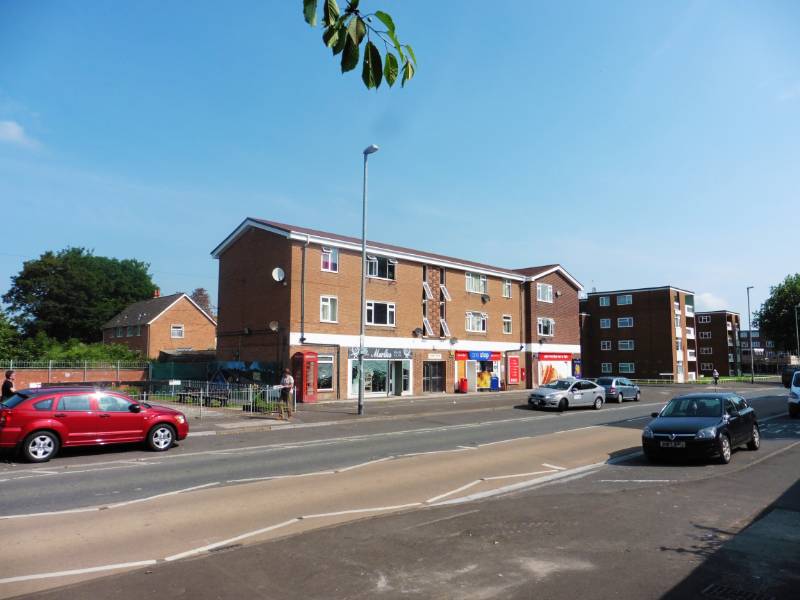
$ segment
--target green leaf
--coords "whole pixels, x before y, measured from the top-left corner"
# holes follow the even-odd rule
[[[349,34],[344,36],[345,42],[342,53],[341,64],[341,69],[342,73],[352,70],[357,66],[359,58],[359,46],[353,40]]]
[[[376,46],[370,41],[365,45],[362,73],[362,79],[365,85],[368,89],[380,87],[382,76],[381,56]]]
[[[316,26],[317,12],[317,0],[303,0],[304,17],[306,22],[312,27]]]
[[[405,56],[402,49],[402,46],[396,36],[394,31],[389,31],[388,34],[393,44],[399,55],[401,60],[405,61]]]
[[[332,26],[338,19],[340,15],[340,10],[336,0],[325,0],[325,4],[323,10],[323,24],[328,27]]]
[[[375,17],[377,18],[386,26],[388,31],[394,33],[395,29],[394,23],[390,15],[382,11],[375,11]]]
[[[341,27],[336,28],[337,33],[336,40],[332,46],[332,52],[334,56],[342,52],[345,46],[346,42],[349,37],[344,26],[339,26]]]
[[[364,22],[360,17],[356,16],[349,21],[347,28],[348,34],[352,39],[356,46],[359,46],[366,34],[366,26]]]
[[[411,79],[414,75],[415,71],[413,64],[409,61],[406,61],[403,65],[403,74],[401,84],[404,88],[405,83]]]
[[[413,61],[413,62],[416,67],[417,61],[415,55],[411,46],[409,45],[405,45],[404,47],[406,48],[409,55]]]
[[[399,71],[397,58],[391,52],[387,52],[386,55],[384,65],[384,77],[388,85],[391,87],[396,80]]]

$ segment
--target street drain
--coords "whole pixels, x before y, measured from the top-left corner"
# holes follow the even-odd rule
[[[242,544],[230,544],[232,545],[228,545],[215,548],[209,550],[209,553],[213,553],[226,551],[242,547]]]
[[[736,588],[720,584],[712,584],[703,589],[701,593],[703,597],[715,600],[774,600],[774,597],[760,592],[750,591],[740,588]]]

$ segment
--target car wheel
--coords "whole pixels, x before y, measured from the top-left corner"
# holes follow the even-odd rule
[[[147,444],[150,450],[158,452],[168,450],[175,443],[175,430],[171,425],[165,424],[158,424],[152,428],[148,434],[147,440]]]
[[[619,392],[617,399],[616,398],[617,403],[622,404],[624,400],[624,396],[622,392]]]
[[[800,408],[795,408],[794,406],[790,406],[789,410],[789,414],[790,418],[796,418],[800,417]]]
[[[637,402],[640,401],[640,396],[641,396],[639,391],[638,390],[633,400]]]
[[[48,431],[39,431],[30,434],[26,437],[22,447],[22,453],[25,459],[29,462],[36,463],[47,462],[57,453],[60,445],[59,438],[54,434]]]
[[[719,438],[718,443],[719,459],[722,464],[727,464],[730,462],[732,453],[731,443],[729,438],[726,434],[722,434]]]
[[[599,396],[595,398],[595,400],[593,406],[595,410],[599,410],[602,406],[603,405],[603,401],[601,397]]]
[[[558,406],[557,408],[559,412],[564,412],[567,408],[567,400],[562,398],[559,402]]]
[[[760,434],[759,429],[757,425],[753,425],[752,433],[751,436],[751,440],[748,442],[747,447],[749,450],[754,451],[758,450],[760,447]]]

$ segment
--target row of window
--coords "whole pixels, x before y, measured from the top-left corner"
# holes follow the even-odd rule
[[[617,319],[617,327],[622,328],[629,328],[634,326],[634,321],[633,317],[621,317]],[[605,329],[611,328],[612,320],[608,318],[600,319],[600,328]]]
[[[635,373],[635,363],[631,362],[619,362],[618,365],[618,372],[623,373],[630,374]],[[609,362],[602,362],[601,365],[601,372],[604,374],[609,374],[613,373],[613,363]]]
[[[700,315],[696,318],[698,318],[698,323],[703,324],[707,324],[711,323],[711,316],[709,315]]]
[[[141,328],[140,324],[135,326],[123,326],[110,329],[110,338],[136,337],[141,335]]]
[[[633,295],[629,294],[616,295],[616,304],[619,306],[632,304],[632,296]],[[599,296],[599,305],[602,307],[607,307],[611,305],[611,300],[610,296]]]
[[[618,350],[631,351],[635,349],[635,345],[634,340],[618,340]],[[609,340],[602,340],[601,343],[601,350],[608,351],[612,350],[612,342]]]

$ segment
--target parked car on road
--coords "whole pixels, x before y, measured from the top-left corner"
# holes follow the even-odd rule
[[[755,411],[744,398],[732,393],[694,393],[673,398],[659,413],[652,413],[653,420],[643,429],[642,443],[645,456],[652,461],[669,456],[700,457],[717,456],[722,464],[730,462],[733,449],[746,443],[749,450],[758,450],[760,443],[760,431]]]
[[[544,385],[532,391],[529,397],[528,403],[531,408],[557,408],[560,412],[574,406],[592,406],[596,409],[600,409],[604,403],[605,395],[605,389],[590,380],[569,378],[571,379],[560,379]]]
[[[793,365],[785,365],[781,373],[781,377],[782,383],[786,388],[790,388],[795,373],[800,371],[800,367]]]
[[[596,383],[605,389],[605,400],[621,403],[625,400],[630,400],[639,401],[641,396],[640,387],[624,377],[600,377],[596,379]]]
[[[171,408],[135,402],[123,394],[89,388],[48,388],[21,390],[0,404],[0,448],[18,449],[29,462],[44,462],[56,455],[61,447],[143,442],[153,451],[165,451],[188,436],[189,426],[184,414]]]
[[[793,375],[793,377],[790,383],[790,388],[788,402],[788,412],[791,418],[796,418],[800,417],[800,371],[796,371]]]

